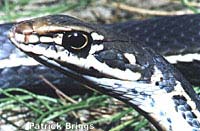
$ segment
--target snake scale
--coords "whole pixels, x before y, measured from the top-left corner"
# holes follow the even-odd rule
[[[126,22],[117,24],[101,25],[86,23],[71,17],[62,15],[54,15],[21,22],[15,25],[10,32],[9,36],[14,45],[24,52],[38,61],[49,67],[57,70],[58,78],[66,79],[65,75],[76,80],[81,84],[86,85],[121,100],[130,105],[137,110],[153,123],[158,130],[180,130],[182,129],[196,131],[200,130],[199,98],[193,90],[190,84],[184,77],[185,77],[192,83],[198,85],[199,83],[199,55],[200,45],[199,43],[200,15],[193,15],[173,16],[156,18],[142,21]],[[26,65],[19,76],[25,71],[33,70],[30,76],[25,76],[25,78],[37,78],[38,69],[49,72],[45,75],[53,79],[56,75],[51,75],[54,71],[44,66],[35,64],[36,65]],[[14,70],[22,67],[20,64],[14,67],[7,67],[8,70],[12,69]],[[172,65],[165,60],[167,60],[173,64],[184,74],[184,76]],[[1,74],[6,75],[5,67],[2,67]],[[23,53],[20,57],[28,58]],[[7,58],[13,58],[8,53]],[[5,83],[8,78],[4,77]],[[13,46],[11,50],[16,50]],[[14,54],[21,51],[17,50]],[[18,58],[15,55],[14,59]]]

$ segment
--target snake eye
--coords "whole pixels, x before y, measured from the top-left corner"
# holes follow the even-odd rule
[[[63,44],[64,48],[68,49],[68,50],[73,52],[81,50],[85,48],[89,45],[91,44],[91,39],[89,35],[89,34],[82,32],[67,32],[65,33],[64,33],[62,41],[62,46]]]

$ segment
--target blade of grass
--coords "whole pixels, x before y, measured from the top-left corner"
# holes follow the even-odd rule
[[[4,94],[5,95],[7,94],[5,93],[12,92],[18,92],[26,94],[32,97],[32,99],[35,98],[36,99],[44,105],[47,109],[51,110],[51,108],[48,104],[47,102],[50,101],[56,103],[59,101],[56,99],[45,96],[42,96],[34,94],[26,90],[18,88],[7,88],[9,89],[1,90],[0,89],[0,93]],[[18,97],[18,99],[21,99],[21,95],[16,97]]]
[[[195,7],[190,5],[188,0],[181,0],[182,4],[195,13],[200,13],[200,11],[197,7],[196,9]]]
[[[126,127],[130,125],[134,122],[136,122],[134,120],[131,120],[127,121],[119,125],[114,128],[113,128],[110,130],[108,131],[120,131],[124,129]]]
[[[86,124],[97,124],[100,123],[98,124],[109,122],[113,121],[111,122],[114,122],[120,120],[123,116],[133,111],[133,110],[134,109],[130,108],[127,110],[123,111],[119,113],[117,113],[114,115],[106,118],[102,118],[94,121],[89,122]]]
[[[98,106],[102,104],[104,104],[104,102],[102,102],[108,98],[108,96],[106,96],[102,95],[104,96],[100,96],[93,98],[94,97],[90,98],[89,97],[86,101],[82,101],[76,104],[71,104],[66,106],[62,106],[58,108],[54,109],[43,114],[37,121],[37,123],[40,123],[48,121],[62,115],[63,114],[65,114],[71,111],[74,111],[80,109],[86,109],[90,107],[94,107],[95,105],[99,105]],[[101,103],[98,102],[101,101]]]
[[[43,114],[43,112],[34,107],[28,103],[25,102],[19,99],[17,98],[19,97],[16,97],[13,95],[7,92],[0,88],[0,92],[1,92],[8,97],[9,97],[17,101],[27,107],[35,112],[37,112],[39,114]]]

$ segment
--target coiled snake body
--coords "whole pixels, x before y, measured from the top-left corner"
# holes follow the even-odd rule
[[[119,24],[105,25],[97,25],[83,22],[67,16],[61,15],[48,16],[18,23],[12,29],[9,36],[14,45],[24,52],[38,61],[80,82],[104,93],[117,98],[132,106],[152,122],[158,130],[183,130],[181,129],[196,131],[200,130],[200,119],[199,108],[200,110],[199,98],[193,90],[189,82],[183,77],[181,73],[165,60],[162,56],[173,63],[180,61],[179,69],[189,68],[185,62],[181,60],[182,56],[186,62],[193,62],[193,69],[190,71],[195,71],[194,67],[199,70],[198,53],[200,49],[199,38],[199,31],[200,27],[199,20],[199,15],[190,15],[152,19],[141,22],[128,22]],[[199,83],[194,79],[189,79],[194,83]],[[189,56],[196,56],[193,58]]]

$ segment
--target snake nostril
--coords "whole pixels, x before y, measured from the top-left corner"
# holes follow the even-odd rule
[[[157,80],[155,83],[156,86],[159,86],[159,82]]]

